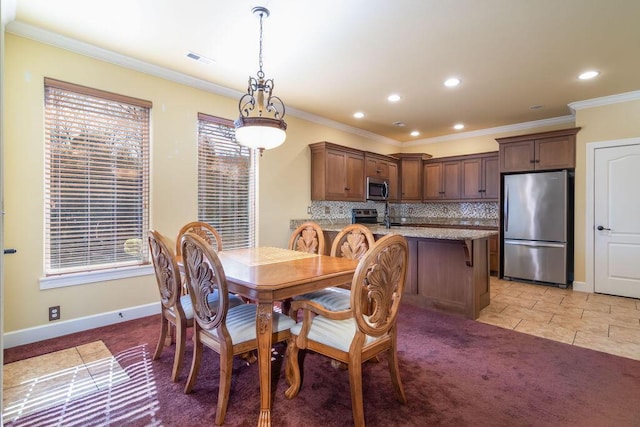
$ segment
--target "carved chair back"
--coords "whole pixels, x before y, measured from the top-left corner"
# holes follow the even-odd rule
[[[149,245],[157,283],[163,308],[168,309],[173,308],[184,316],[184,313],[180,304],[181,288],[181,278],[179,269],[176,258],[172,250],[168,239],[155,230],[150,230],[148,234],[149,238]]]
[[[222,251],[223,249],[222,240],[220,235],[216,229],[208,223],[199,221],[194,221],[186,224],[181,228],[177,236],[176,243],[176,254],[179,258],[182,254],[181,249],[181,238],[188,232],[194,233],[202,238],[217,251]]]
[[[361,259],[364,255],[375,242],[374,236],[373,235],[369,228],[361,224],[352,224],[345,227],[336,235],[331,248],[331,256],[348,258],[357,260]]]
[[[290,238],[288,247],[292,250],[323,255],[325,252],[325,241],[322,229],[317,223],[310,221],[302,224],[293,232]]]

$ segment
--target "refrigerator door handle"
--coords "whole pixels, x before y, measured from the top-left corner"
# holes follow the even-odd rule
[[[511,240],[505,239],[504,242],[505,244],[525,246],[534,247],[544,247],[561,248],[567,245],[564,243],[547,242],[537,241],[531,241]]]
[[[505,194],[504,215],[504,231],[508,233],[509,223],[509,187],[505,185]]]

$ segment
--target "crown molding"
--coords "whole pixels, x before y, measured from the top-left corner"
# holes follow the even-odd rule
[[[13,21],[6,25],[6,31],[29,39],[117,65],[201,90],[238,100],[244,93],[172,70],[162,67],[106,49],[52,32],[20,21]],[[287,114],[315,123],[384,143],[394,145],[401,145],[398,141],[376,134],[331,120],[291,107],[287,107]]]
[[[419,140],[405,144],[405,146],[412,146],[421,145],[458,140],[509,132],[520,131],[561,124],[573,123],[576,118],[572,115],[567,115],[554,118],[546,119],[515,124],[460,133],[452,134]]]
[[[580,101],[578,101],[568,104],[572,111],[574,111],[596,107],[603,106],[620,103],[640,100],[640,91],[634,91],[625,93],[607,96]]]

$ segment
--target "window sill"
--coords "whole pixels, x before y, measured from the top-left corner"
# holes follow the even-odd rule
[[[94,283],[149,275],[154,274],[153,265],[145,265],[143,266],[128,267],[88,272],[64,274],[55,276],[46,277],[39,279],[40,290],[52,289],[56,288]]]

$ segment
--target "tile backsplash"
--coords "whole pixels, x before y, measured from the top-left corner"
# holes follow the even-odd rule
[[[499,219],[499,202],[440,202],[436,203],[389,203],[391,217],[424,218],[460,218]],[[310,218],[316,220],[330,220],[338,222],[351,221],[351,210],[355,208],[362,209],[376,209],[380,219],[384,214],[385,203],[381,202],[349,202],[327,201],[312,201],[310,207]]]

